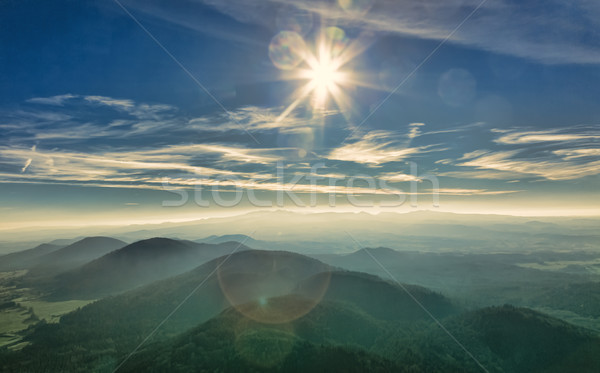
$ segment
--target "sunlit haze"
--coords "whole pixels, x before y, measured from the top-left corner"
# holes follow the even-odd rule
[[[114,373],[215,372],[337,372],[600,373],[600,0],[39,0],[0,1],[0,372],[110,372]]]

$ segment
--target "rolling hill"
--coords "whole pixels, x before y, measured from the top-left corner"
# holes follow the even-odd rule
[[[527,309],[508,306],[487,308],[460,315],[446,320],[450,333],[463,343],[467,353],[435,324],[422,324],[390,323],[372,318],[350,304],[330,301],[324,301],[303,317],[288,323],[275,325],[260,323],[246,318],[234,308],[229,308],[213,319],[176,337],[149,345],[125,363],[119,370],[125,372],[193,371],[201,368],[213,371],[235,372],[240,371],[275,372],[302,371],[324,371],[447,372],[572,372],[597,372],[600,365],[600,337],[543,314]],[[303,303],[302,298],[288,296],[271,299],[275,303]],[[386,336],[386,330],[395,328],[395,332]]]
[[[314,259],[294,253],[277,251],[246,250],[211,260],[186,273],[155,282],[122,294],[105,298],[62,317],[58,324],[40,323],[28,330],[25,340],[28,344],[19,352],[0,351],[0,371],[111,371],[143,341],[143,348],[121,367],[122,371],[194,371],[201,367],[207,370],[274,372],[278,371],[325,370],[332,371],[481,372],[483,367],[490,372],[596,372],[600,366],[600,340],[597,334],[535,311],[509,306],[485,308],[464,313],[448,298],[422,287],[411,285],[398,285],[368,274],[338,270]],[[152,239],[130,245],[105,257],[117,262],[115,258],[141,257],[160,258],[165,252],[183,255],[195,247],[193,243],[163,239]],[[432,320],[431,314],[444,326],[445,330]],[[415,298],[427,311],[415,304]]]
[[[109,237],[88,237],[67,246],[38,257],[36,265],[31,268],[27,276],[31,278],[51,276],[77,267],[90,261],[98,258],[110,252],[125,246],[125,242]]]
[[[292,323],[308,315],[318,315],[318,307],[322,302],[329,303],[334,302],[342,307],[351,307],[354,311],[349,314],[366,318],[370,326],[388,322],[429,322],[426,314],[415,316],[412,311],[395,313],[407,299],[405,293],[378,278],[355,273],[338,273],[328,266],[312,258],[288,252],[248,250],[212,260],[189,272],[150,284],[125,293],[100,300],[62,317],[59,324],[41,324],[31,331],[26,340],[32,344],[22,350],[24,362],[33,360],[44,366],[43,356],[49,356],[70,367],[81,366],[88,367],[101,361],[114,359],[136,347],[157,325],[162,324],[151,339],[157,342],[176,335],[211,319],[230,306],[248,319],[264,324]],[[433,309],[443,309],[450,302],[442,296],[430,298],[430,291],[415,286],[412,293]],[[388,315],[379,315],[367,306],[371,303],[379,305],[391,304],[396,306]],[[273,303],[272,299],[284,299],[287,294],[296,294],[305,300],[300,303]],[[306,325],[303,337],[319,342],[318,336],[307,337],[317,329]],[[322,314],[321,318],[330,324],[342,326],[335,316]],[[371,313],[387,319],[379,321]],[[346,327],[343,332],[347,334],[354,331]],[[74,355],[74,349],[82,352]]]
[[[226,242],[218,244],[200,244],[189,241],[182,241],[164,238],[154,238],[136,242],[109,253],[74,270],[60,274],[55,278],[56,282],[53,297],[60,298],[93,299],[108,295],[114,294],[188,271],[208,261],[228,254],[234,251],[242,251],[250,249],[236,242]]]
[[[519,263],[536,263],[557,260],[585,260],[598,254],[580,252],[558,253],[553,252],[485,254],[449,252],[443,253],[408,251],[398,251],[387,248],[360,249],[352,254],[314,256],[330,265],[350,270],[368,273],[388,279],[390,272],[399,282],[415,284],[440,292],[451,297],[465,299],[479,307],[508,303],[527,307],[540,306],[552,306],[554,302],[543,303],[537,294],[546,293],[548,289],[563,288],[568,284],[589,282],[592,277],[588,274],[579,274],[540,270],[519,265]],[[379,263],[385,266],[384,270]]]
[[[414,301],[413,297],[435,316],[441,318],[457,313],[461,310],[447,298],[428,289],[418,286],[404,284],[400,286],[372,275],[358,272],[337,271],[327,274],[330,278],[327,291],[322,299],[347,302],[357,306],[373,317],[383,320],[394,321],[407,321],[428,320],[430,316]],[[314,281],[320,282],[324,274],[318,274],[300,284],[300,288],[306,288],[308,284]]]
[[[600,368],[600,337],[594,333],[533,310],[505,305],[498,307],[489,307],[473,311],[444,320],[445,328],[462,346],[452,340],[446,332],[435,326],[430,327],[410,336],[402,329],[392,332],[386,337],[380,338],[373,349],[379,351],[381,355],[398,362],[410,359],[422,365],[425,371],[440,371],[437,366],[446,366],[455,367],[450,371],[464,371],[481,372],[483,367],[490,372],[591,372],[598,372]],[[472,356],[466,353],[465,348]]]
[[[175,338],[149,346],[124,364],[119,370],[123,372],[135,372],[139,371],[158,372],[168,371],[181,372],[197,371],[200,367],[209,371],[236,372],[295,372],[318,371],[345,372],[405,372],[407,368],[358,347],[370,345],[383,330],[383,325],[350,305],[331,302],[323,302],[307,315],[290,323],[275,325],[259,323],[248,319],[231,307],[211,320]],[[304,301],[300,298],[288,296],[271,300],[276,303],[281,302],[287,304]]]
[[[24,269],[40,264],[39,258],[45,255],[60,249],[62,246],[47,243],[43,243],[33,248],[17,252],[4,255],[0,257],[0,271],[8,271]]]

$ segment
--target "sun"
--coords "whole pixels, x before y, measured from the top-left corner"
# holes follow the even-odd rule
[[[328,97],[336,92],[338,85],[344,83],[344,73],[339,71],[339,65],[334,62],[329,55],[324,55],[318,60],[311,61],[310,58],[307,62],[310,68],[304,72],[305,76],[309,81],[309,85],[313,88],[315,105],[324,106],[328,98]]]
[[[274,40],[270,48],[270,56],[277,67],[287,71],[287,80],[303,80],[307,83],[299,87],[293,95],[291,104],[277,117],[279,122],[288,115],[301,103],[310,98],[310,103],[315,113],[325,111],[334,104],[343,112],[349,108],[350,102],[348,95],[344,92],[356,79],[352,78],[353,74],[345,66],[350,60],[363,50],[349,43],[343,30],[337,27],[330,27],[324,29],[317,41],[315,50],[307,46],[300,36],[289,32],[285,32]]]

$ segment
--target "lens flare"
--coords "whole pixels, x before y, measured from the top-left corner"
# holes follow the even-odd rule
[[[295,68],[302,62],[305,57],[304,54],[307,48],[303,39],[299,34],[293,31],[280,31],[271,41],[269,48],[269,56],[274,65],[278,68],[284,70],[290,70]]]
[[[367,13],[373,4],[373,0],[338,0],[338,5],[345,11],[351,14],[359,15],[363,15]]]
[[[330,270],[328,266],[316,261],[306,261],[299,255],[282,253],[275,255],[271,252],[255,250],[248,250],[231,256],[227,261],[217,268],[217,277],[221,291],[231,306],[235,307],[238,312],[250,319],[265,324],[283,324],[297,319],[308,313],[320,302],[328,288],[330,279]]]

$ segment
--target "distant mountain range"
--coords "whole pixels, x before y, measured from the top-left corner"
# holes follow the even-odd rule
[[[222,236],[212,235],[205,238],[196,240],[195,242],[202,243],[207,243],[216,244],[230,241],[234,241],[246,244],[245,245],[253,247],[257,249],[264,249],[260,246],[262,245],[267,241],[262,241],[256,240],[248,235],[238,234],[230,234],[226,235],[220,235]]]
[[[598,254],[580,251],[562,252],[540,251],[533,253],[514,253],[490,254],[452,252],[442,253],[394,250],[383,247],[376,248],[363,248],[349,254],[336,254],[314,255],[312,256],[332,266],[360,272],[368,273],[385,278],[392,277],[401,282],[420,285],[455,298],[467,299],[474,305],[481,306],[508,303],[523,306],[552,306],[562,304],[559,309],[581,312],[586,311],[582,315],[591,315],[590,310],[595,307],[595,314],[600,314],[591,290],[587,292],[587,301],[582,296],[586,292],[578,287],[573,287],[581,300],[577,302],[558,302],[545,294],[556,294],[565,290],[571,284],[589,283],[594,273],[594,269],[572,273],[561,270],[546,271],[524,266],[520,263],[541,263],[555,261],[584,261],[596,258]],[[570,300],[574,291],[568,291]],[[593,289],[593,287],[585,286],[583,288]]]
[[[322,242],[311,241],[279,240],[258,240],[246,235],[240,234],[228,234],[226,235],[212,235],[202,239],[195,240],[195,242],[206,243],[220,243],[230,241],[242,242],[246,245],[255,249],[266,250],[277,250],[290,251],[305,254],[311,253],[316,254],[331,251],[331,244]]]
[[[157,224],[94,227],[87,229],[86,235],[108,235],[120,238],[131,242],[156,236],[193,240],[214,235],[251,234],[258,241],[279,242],[278,247],[266,246],[256,248],[286,250],[315,254],[327,252],[348,253],[357,249],[357,245],[345,231],[351,232],[364,246],[373,247],[383,246],[401,250],[440,251],[518,252],[539,250],[594,249],[600,237],[597,232],[598,218],[546,217],[525,217],[478,214],[458,214],[430,211],[420,211],[404,213],[382,212],[378,214],[360,213],[335,213],[331,212],[309,213],[267,210],[227,217],[214,217],[184,222],[168,222]],[[59,234],[64,237],[82,235],[82,229],[30,229],[3,231],[3,247],[13,241],[49,240]],[[284,248],[283,243],[287,243],[290,248]]]

